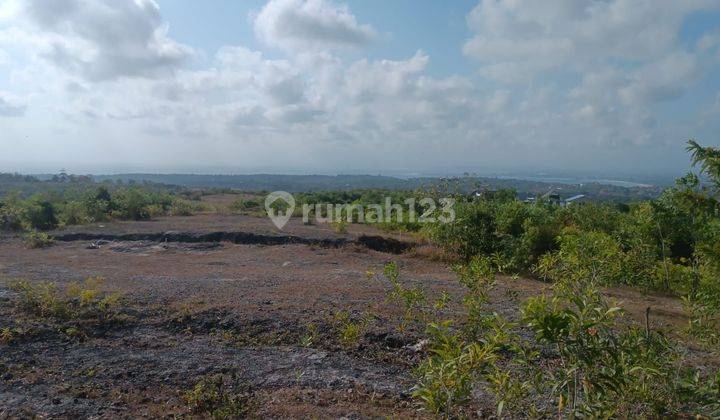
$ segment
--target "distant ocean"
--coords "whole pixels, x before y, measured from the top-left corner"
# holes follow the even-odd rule
[[[567,184],[574,184],[572,185],[593,183],[630,188],[635,187],[645,188],[654,187],[655,185],[650,184],[624,180],[618,180],[601,178],[579,177],[563,177],[541,176],[536,176],[508,174],[503,175],[493,174],[474,174],[472,175],[484,178],[510,179],[550,183]],[[389,173],[386,175],[397,177],[403,179],[408,179],[418,177],[435,177],[460,176],[460,174],[451,175],[445,174],[442,175],[433,173],[431,174],[427,173],[416,172],[412,173]]]
[[[624,187],[652,187],[653,185],[629,181],[604,179],[584,178],[554,177],[519,176],[495,176],[496,178],[505,179],[515,179],[551,183],[574,184],[581,184],[594,183]]]

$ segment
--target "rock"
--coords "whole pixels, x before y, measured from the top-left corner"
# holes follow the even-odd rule
[[[424,339],[419,341],[415,344],[406,346],[406,348],[415,352],[419,352],[423,350],[427,345],[430,341],[428,339]]]

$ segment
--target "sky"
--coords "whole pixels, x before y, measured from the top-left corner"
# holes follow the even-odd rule
[[[248,0],[0,0],[0,172],[56,172],[63,169],[76,173],[161,172],[223,173],[442,173],[565,172],[646,175],[680,174],[689,167],[685,141],[691,137],[706,145],[720,145],[720,0],[490,0],[424,1]]]

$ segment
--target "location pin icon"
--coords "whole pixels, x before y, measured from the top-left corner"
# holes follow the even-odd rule
[[[281,230],[289,220],[294,211],[295,205],[295,199],[290,193],[283,191],[274,191],[266,196],[265,201],[265,208],[268,215],[271,220],[276,227]],[[285,212],[277,210],[272,206],[278,200],[282,200],[287,204]]]

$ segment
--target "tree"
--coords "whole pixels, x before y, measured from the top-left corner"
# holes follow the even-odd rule
[[[694,140],[690,139],[686,148],[687,151],[691,153],[692,159],[692,164],[695,166],[699,165],[701,172],[710,177],[716,188],[720,189],[720,150],[713,147],[704,147],[700,145]]]

